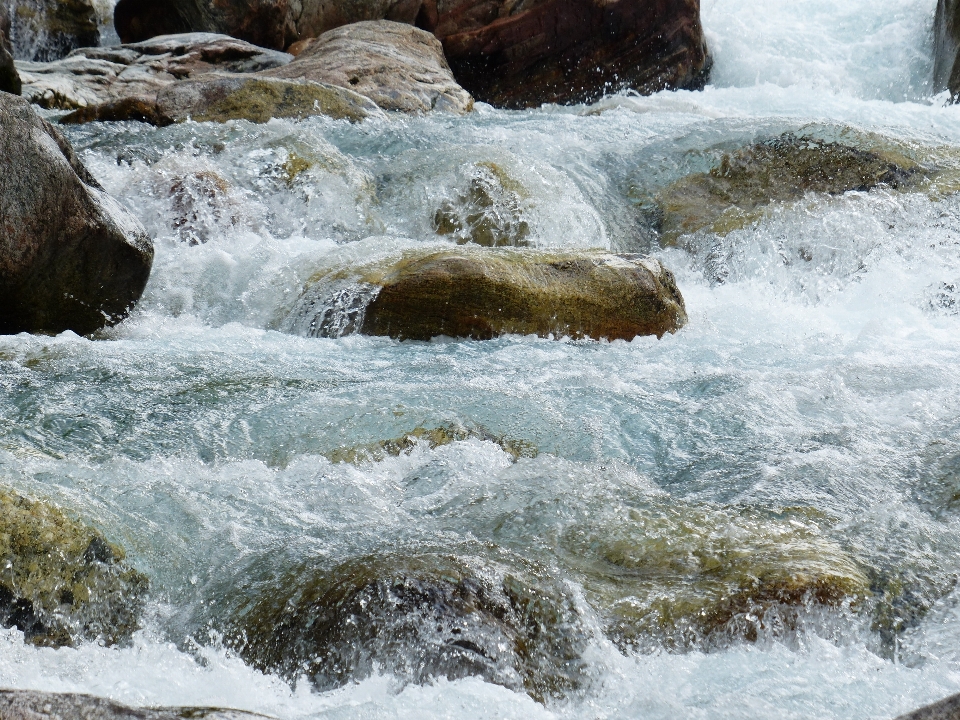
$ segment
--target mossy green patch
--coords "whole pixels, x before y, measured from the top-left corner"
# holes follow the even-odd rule
[[[229,120],[246,120],[257,123],[266,123],[272,118],[294,118],[301,119],[314,115],[324,115],[338,119],[360,121],[368,115],[352,97],[345,95],[345,91],[316,83],[304,82],[289,82],[248,78],[237,88],[227,92],[225,96],[192,114],[192,119],[201,122],[206,121],[225,122]]]

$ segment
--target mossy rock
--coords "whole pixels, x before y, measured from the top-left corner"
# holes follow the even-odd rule
[[[433,428],[418,427],[399,437],[367,444],[338,448],[326,454],[327,458],[336,463],[347,463],[358,464],[371,461],[378,462],[389,456],[397,456],[408,454],[417,447],[424,446],[432,449],[472,438],[493,442],[515,459],[538,457],[538,448],[532,442],[494,435],[481,429],[468,429],[461,426],[449,425]]]
[[[455,198],[444,201],[433,217],[434,230],[441,236],[449,236],[459,244],[470,242],[487,247],[524,247],[529,244],[530,226],[524,216],[524,206],[529,194],[521,184],[512,178],[498,164],[485,162],[474,165],[467,189],[457,193]]]
[[[0,587],[0,624],[6,627],[15,626],[24,632],[26,640],[36,645],[53,646],[71,645],[81,639],[96,639],[111,644],[126,640],[137,627],[143,598],[148,588],[148,578],[125,565],[123,549],[107,541],[101,533],[69,518],[60,510],[46,503],[28,499],[12,491],[0,488]]]
[[[489,567],[479,569],[468,560],[443,554],[415,553],[358,558],[327,568],[306,565],[282,576],[247,588],[235,588],[232,594],[250,598],[237,608],[227,640],[245,660],[264,672],[275,672],[293,681],[305,675],[318,690],[328,690],[368,676],[379,670],[407,682],[423,683],[442,676],[451,679],[475,676],[517,690],[524,689],[538,700],[579,686],[585,637],[572,602],[534,577]]]
[[[719,633],[753,640],[764,626],[770,611],[776,608],[779,622],[790,622],[804,606],[862,605],[871,595],[869,576],[837,543],[824,535],[816,513],[790,509],[778,517],[743,510],[692,506],[680,501],[625,509],[589,528],[569,532],[560,540],[566,561],[583,579],[589,600],[606,619],[608,635],[622,647],[694,647]]]
[[[676,332],[687,320],[683,301],[672,274],[657,259],[598,251],[575,252],[543,252],[530,250],[463,248],[410,252],[402,257],[356,270],[338,270],[315,276],[284,325],[287,330],[309,336],[336,337],[351,332],[425,341],[440,335],[487,340],[508,333],[557,337],[623,339]]]
[[[672,245],[682,236],[706,229],[722,236],[762,218],[764,208],[771,203],[796,201],[811,193],[838,195],[850,191],[868,191],[880,187],[903,188],[922,178],[921,168],[901,154],[880,150],[869,150],[813,138],[785,134],[779,137],[724,154],[719,164],[708,172],[687,176],[667,187],[656,198],[656,215],[663,243]]]

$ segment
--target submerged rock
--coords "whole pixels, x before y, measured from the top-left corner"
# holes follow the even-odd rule
[[[704,85],[711,63],[702,31],[699,0],[529,0],[522,2],[475,0],[441,0],[438,4],[438,23],[435,30],[457,79],[476,99],[498,106],[516,108],[536,106],[548,102],[563,103],[591,102],[607,94],[629,88],[645,94],[668,88],[698,89]]]
[[[631,340],[638,335],[658,335],[676,331],[686,323],[685,305],[671,273],[654,258],[616,255],[603,251],[568,253],[504,249],[463,248],[410,252],[400,260],[355,271],[338,271],[315,277],[284,325],[288,330],[309,336],[338,336],[354,332],[405,339],[427,340],[438,335],[487,339],[508,333]]]
[[[54,109],[73,109],[121,101],[132,102],[136,99],[148,103],[162,90],[176,82],[212,72],[249,73],[277,67],[289,62],[292,56],[260,47],[226,36],[207,33],[193,33],[183,35],[158,37],[145,42],[109,47],[94,47],[78,49],[62,60],[46,63],[21,63],[25,97],[35,104]]]
[[[11,25],[8,6],[0,4],[0,91],[16,95],[21,95],[21,82],[15,66],[10,39],[10,31]]]
[[[0,626],[20,628],[29,643],[55,647],[72,644],[80,639],[99,640],[111,644],[126,640],[137,627],[143,597],[148,587],[147,578],[125,565],[123,549],[110,543],[97,531],[70,519],[60,510],[48,504],[28,499],[0,487],[0,598]]]
[[[55,128],[38,117],[25,100],[0,93],[0,305],[0,333],[73,331],[85,335],[123,318],[142,295],[153,261],[153,245],[139,221],[106,193],[76,157],[69,143]]]
[[[92,0],[13,0],[8,3],[12,11],[13,35],[15,39],[14,56],[19,59],[38,61],[49,61],[62,58],[75,48],[97,46],[100,42],[98,17]]]
[[[919,168],[905,158],[880,151],[873,151],[807,137],[786,134],[778,138],[755,144],[723,156],[718,166],[708,172],[685,177],[663,190],[656,199],[659,228],[664,243],[674,243],[679,237],[704,229],[721,235],[742,227],[759,218],[765,206],[773,202],[795,201],[810,193],[839,194],[850,191],[866,191],[882,186],[897,188],[904,186],[918,175]]]
[[[935,47],[934,52],[934,91],[949,90],[954,103],[960,96],[960,65],[957,61],[960,53],[960,2],[956,0],[938,0],[934,30]]]
[[[350,88],[376,102],[382,109],[418,113],[440,110],[462,114],[472,110],[473,100],[456,82],[445,59],[439,41],[429,33],[409,25],[384,20],[356,23],[326,32],[304,48],[289,65],[264,73],[276,77],[309,79]]]
[[[410,432],[395,438],[368,444],[338,448],[325,455],[333,462],[361,463],[367,461],[380,461],[389,456],[398,456],[409,453],[418,446],[424,445],[431,449],[472,438],[493,442],[515,459],[522,457],[535,458],[538,454],[538,449],[533,443],[492,434],[482,429],[469,429],[461,426],[449,425],[435,428],[418,427]]]
[[[458,192],[455,198],[445,200],[433,218],[434,229],[439,235],[449,236],[460,244],[469,242],[488,247],[523,247],[528,245],[530,226],[524,216],[525,205],[529,195],[525,188],[495,163],[477,163],[472,170],[468,187]]]
[[[407,682],[422,683],[440,677],[456,679],[475,675],[513,689],[524,689],[538,699],[579,685],[584,635],[573,605],[554,590],[546,590],[528,577],[488,567],[478,571],[465,559],[429,553],[360,558],[326,569],[304,566],[284,576],[233,590],[233,595],[251,598],[238,606],[228,639],[246,661],[266,672],[275,672],[294,680],[305,675],[318,690],[327,690],[369,676],[379,669]]]
[[[0,690],[0,716],[5,720],[183,720],[187,718],[213,720],[253,720],[267,716],[227,709],[186,707],[149,709],[128,707],[104,698],[72,693],[50,693],[27,690]]]

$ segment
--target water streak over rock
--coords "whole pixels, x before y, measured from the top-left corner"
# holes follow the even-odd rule
[[[39,61],[50,61],[63,57],[76,48],[97,46],[101,42],[97,14],[92,0],[13,0],[9,3],[12,13],[12,34],[14,42],[14,56],[19,59]]]

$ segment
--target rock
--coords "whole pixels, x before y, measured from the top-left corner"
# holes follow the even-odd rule
[[[106,193],[76,157],[67,140],[48,123],[37,117],[25,100],[0,93],[0,333],[37,332],[59,333],[67,329],[85,335],[123,318],[139,298],[148,280],[153,258],[153,245],[139,221]]]
[[[960,50],[960,2],[956,0],[938,0],[934,29],[935,48],[934,53],[934,89],[937,92],[949,89],[953,103],[960,97],[960,65],[957,61]]]
[[[429,552],[354,559],[326,569],[310,563],[280,577],[272,577],[232,589],[232,596],[241,598],[226,640],[255,668],[294,680],[305,675],[321,692],[384,671],[405,682],[424,683],[439,677],[453,679],[474,676],[517,690],[524,689],[538,700],[579,685],[585,636],[573,603],[539,579],[488,565],[479,570],[465,559]]]
[[[128,98],[78,110],[61,119],[61,123],[70,124],[94,121],[137,120],[161,126],[192,120],[199,122],[225,122],[231,120],[246,120],[262,124],[273,118],[303,118],[316,115],[322,115],[356,122],[383,113],[372,101],[346,88],[305,80],[286,80],[258,75],[216,75],[212,74],[177,83],[159,92],[154,103],[148,98]]]
[[[7,5],[0,5],[0,91],[16,95],[21,95],[21,82],[15,66],[10,39],[10,32],[11,24]]]
[[[301,50],[299,54],[289,65],[262,73],[273,77],[309,79],[349,88],[371,99],[384,110],[394,110],[411,113],[425,113],[435,109],[462,114],[472,110],[473,100],[456,82],[444,57],[442,46],[432,34],[406,24],[382,20],[356,23],[326,32]]]
[[[764,206],[774,202],[796,201],[808,193],[841,194],[848,191],[866,191],[882,186],[900,188],[921,177],[920,168],[905,157],[882,151],[873,151],[807,137],[786,134],[778,138],[752,145],[735,152],[724,154],[718,165],[708,172],[685,177],[660,192],[656,201],[655,220],[664,243],[674,243],[682,236],[704,229],[721,235],[744,226],[761,217]]]
[[[334,271],[314,278],[285,323],[286,330],[309,336],[338,336],[351,332],[425,341],[439,335],[488,339],[509,333],[630,340],[639,335],[658,335],[676,331],[687,322],[683,301],[672,274],[655,259],[616,255],[603,251],[570,253],[525,250],[465,248],[411,252],[398,261],[356,270]]]
[[[960,716],[960,694],[957,694],[940,701],[924,707],[912,712],[899,716],[896,720],[957,720]]]
[[[647,94],[664,89],[699,89],[705,84],[711,64],[701,26],[699,0],[531,0],[516,3],[508,0],[439,0],[437,33],[457,81],[477,99],[499,107],[518,108],[531,107],[546,103],[592,102],[606,94],[631,89]]]
[[[158,35],[202,31],[222,33],[266,47],[283,49],[300,40],[317,37],[329,30],[356,22],[372,20],[389,20],[413,24],[421,14],[422,0],[347,0],[333,3],[326,0],[301,0],[294,2],[278,0],[119,0],[114,11],[115,28],[123,42],[136,42]]]
[[[206,33],[194,33],[184,35],[159,37],[140,43],[109,47],[83,48],[58,61],[49,63],[20,63],[25,95],[31,102],[47,108],[74,109],[136,98],[150,100],[160,91],[179,81],[214,72],[250,73],[280,66],[290,61],[292,56],[252,45],[226,36]]]
[[[97,46],[100,42],[99,22],[93,0],[13,0],[9,3],[12,19],[12,35],[14,39],[14,55],[17,59],[37,61],[52,61],[63,57],[76,48]]]
[[[182,720],[186,718],[203,718],[207,720],[254,720],[265,716],[234,710],[211,708],[161,708],[155,709],[131,708],[109,700],[88,695],[65,693],[50,693],[26,690],[0,690],[0,716],[5,720]]]
[[[497,164],[490,162],[476,163],[471,169],[468,186],[455,193],[455,197],[444,201],[433,217],[433,226],[438,235],[451,237],[459,244],[472,243],[488,247],[527,247],[530,233],[530,225],[524,217],[525,206],[529,198],[529,192]]]
[[[143,597],[148,587],[147,579],[124,563],[124,550],[108,542],[98,531],[70,519],[60,510],[48,504],[28,499],[0,487],[0,567],[5,568],[0,575],[0,626],[19,628],[27,641],[37,645],[58,647],[72,644],[78,640],[100,640],[110,645],[127,639],[137,627]]]

